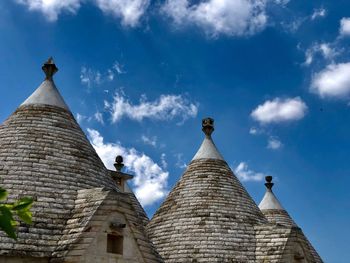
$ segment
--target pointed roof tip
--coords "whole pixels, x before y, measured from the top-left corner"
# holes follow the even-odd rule
[[[58,69],[54,62],[52,57],[48,57],[50,58],[43,64],[42,69],[46,75],[45,79],[37,89],[20,105],[39,104],[50,105],[60,107],[65,109],[69,111],[69,108],[62,97],[57,89],[53,80],[53,76],[58,70]]]
[[[202,130],[205,134],[207,136],[211,136],[212,132],[213,134],[214,128],[214,119],[213,119],[209,117],[202,119]]]
[[[272,191],[272,186],[273,188],[274,183],[272,183],[272,176],[266,176],[265,178],[266,182],[265,184],[266,188],[266,192],[263,198],[258,207],[264,215],[269,222],[274,223],[275,223],[286,226],[296,226],[297,228],[297,225],[292,218],[284,208],[279,201]]]
[[[277,198],[272,191],[272,186],[273,188],[274,183],[272,183],[272,176],[266,176],[265,178],[266,182],[265,184],[266,188],[266,192],[262,200],[259,205],[260,210],[268,210],[272,209],[277,210],[285,210]]]
[[[51,57],[49,57],[47,61],[43,64],[42,69],[44,72],[46,76],[45,80],[52,80],[53,75],[58,71],[58,69],[54,62],[52,55]]]
[[[215,159],[224,160],[224,159],[216,147],[211,137],[211,135],[214,130],[214,119],[213,119],[209,117],[208,118],[204,118],[202,121],[202,131],[204,132],[205,136],[205,137],[199,149],[195,155],[192,160],[203,159]]]

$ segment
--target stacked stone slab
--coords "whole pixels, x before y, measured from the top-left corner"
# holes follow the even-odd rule
[[[287,224],[281,224],[276,211],[273,217],[266,217],[258,207],[234,174],[217,149],[211,137],[214,128],[212,119],[203,119],[203,129],[205,136],[203,143],[182,176],[153,217],[147,226],[147,233],[166,263],[185,262],[267,262],[271,263],[278,262],[323,262],[287,213],[288,220]]]
[[[129,255],[129,262],[161,262],[160,258],[145,234],[145,215],[139,203],[132,193],[126,193],[120,190],[117,184],[110,175],[111,171],[107,170],[70,111],[53,82],[52,76],[58,70],[51,59],[42,67],[47,77],[32,95],[0,126],[0,186],[6,188],[10,194],[8,201],[12,202],[24,196],[34,197],[34,203],[32,208],[33,216],[33,225],[28,225],[21,223],[17,231],[18,241],[9,238],[0,231],[0,262],[51,262],[108,262],[110,256],[117,262],[124,262],[125,257],[110,255],[104,251],[97,251],[97,246],[91,246],[97,236],[109,231],[108,220],[114,220],[118,216],[126,225],[125,230],[120,230],[127,232],[130,243],[135,249],[135,255]],[[92,257],[96,251],[95,261],[90,261],[83,255],[87,253],[87,248]],[[102,240],[100,247],[105,246],[106,240]]]

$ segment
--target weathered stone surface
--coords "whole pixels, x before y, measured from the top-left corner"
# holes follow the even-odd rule
[[[194,158],[181,178],[148,224],[147,229],[149,236],[166,263],[184,262],[217,262],[244,263],[248,262],[255,263],[292,263],[296,262],[315,263],[322,263],[321,259],[295,223],[275,197],[270,188],[263,201],[264,207],[275,209],[265,209],[261,211],[232,172],[225,161],[216,157],[220,154],[211,154],[218,151],[213,144],[206,144],[206,147],[201,146],[200,154],[195,154],[199,158]],[[212,156],[204,159],[203,156]],[[206,141],[209,135],[206,134]]]
[[[151,239],[166,262],[251,262],[255,260],[255,252],[256,242],[254,225],[268,222],[239,181],[233,174],[225,161],[217,159],[199,159],[191,162],[186,171],[149,223],[147,229]]]
[[[290,226],[290,227],[294,226],[294,227],[298,226],[296,224],[290,216],[287,211],[283,210],[271,209],[264,209],[266,210],[262,210],[262,212],[269,222],[286,226]]]
[[[86,234],[87,227],[101,216],[108,217],[108,211],[117,211],[127,218],[127,222],[132,225],[135,235],[136,248],[141,251],[142,256],[134,262],[163,262],[145,235],[144,224],[147,219],[142,208],[132,193],[118,195],[119,189],[79,126],[70,112],[62,107],[39,104],[26,104],[19,107],[0,127],[0,184],[10,192],[9,203],[23,196],[32,196],[35,201],[32,208],[33,216],[33,225],[21,224],[18,228],[18,238],[16,242],[0,232],[0,255],[6,255],[6,262],[30,262],[45,258],[59,262],[86,262],[79,256],[79,251],[85,251],[94,238]],[[108,254],[104,250],[106,261],[101,260],[97,262],[108,262]],[[110,200],[106,197],[113,195],[117,200]],[[72,261],[74,257],[81,261]],[[104,210],[99,209],[103,204]],[[119,256],[122,263],[124,258]],[[80,243],[79,249],[75,248]],[[65,258],[69,254],[69,259]],[[74,250],[71,254],[67,253]]]

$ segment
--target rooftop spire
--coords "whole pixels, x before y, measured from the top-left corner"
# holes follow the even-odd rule
[[[266,182],[265,184],[266,188],[266,192],[262,200],[259,205],[259,208],[268,220],[269,222],[276,223],[283,225],[292,226],[297,226],[286,210],[283,207],[277,198],[274,194],[272,190],[274,183],[272,183],[272,176],[266,176],[265,178]]]
[[[272,176],[266,176],[265,178],[266,182],[265,185],[267,189],[265,194],[262,200],[259,205],[259,208],[262,210],[267,209],[271,209],[284,210],[284,209],[272,191],[272,186],[273,188],[274,183],[272,183]]]
[[[266,188],[272,190],[272,188],[274,184],[273,182],[272,184],[272,176],[267,176],[265,177],[266,183],[265,184]]]
[[[202,144],[192,160],[201,159],[215,159],[224,160],[223,158],[217,149],[213,141],[212,140],[211,135],[214,130],[214,119],[213,119],[209,117],[202,120],[202,131],[204,132],[205,136],[204,140],[203,140]]]
[[[58,71],[58,68],[56,66],[52,57],[49,57],[49,58],[44,64],[42,67],[42,69],[44,72],[46,76],[45,80],[52,80],[53,75]]]
[[[214,119],[213,119],[209,117],[202,120],[202,130],[205,134],[207,136],[211,136],[211,135],[214,130]]]
[[[121,171],[124,166],[123,161],[123,157],[120,155],[116,156],[116,157],[114,165],[117,171],[120,172],[121,172]]]

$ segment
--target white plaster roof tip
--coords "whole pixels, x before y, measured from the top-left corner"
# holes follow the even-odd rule
[[[262,200],[259,205],[260,210],[268,210],[272,209],[277,210],[285,210],[272,191],[273,190],[268,189],[267,190]]]
[[[260,210],[285,210],[280,203],[277,198],[272,191],[272,186],[273,188],[274,183],[272,183],[272,176],[266,176],[265,178],[266,182],[265,184],[266,188],[266,192],[262,200],[259,205]]]
[[[211,138],[212,137],[206,137],[203,141],[199,149],[195,155],[192,160],[203,159],[215,159],[224,160],[222,156],[218,151],[214,143]]]
[[[47,62],[46,61],[42,67],[43,72],[44,71],[46,78],[37,89],[33,92],[31,96],[26,99],[21,105],[40,104],[51,105],[60,107],[69,110],[68,106],[67,106],[55,85],[53,80],[53,76],[58,70],[54,62],[52,57],[50,57]]]
[[[199,149],[195,155],[192,160],[203,159],[215,159],[224,160],[224,159],[216,147],[211,137],[211,134],[214,130],[214,120],[210,118],[206,118],[202,120],[202,129],[205,134],[205,137]]]
[[[21,105],[38,104],[42,104],[56,106],[69,110],[69,109],[52,80],[47,80],[46,78],[41,84]]]

